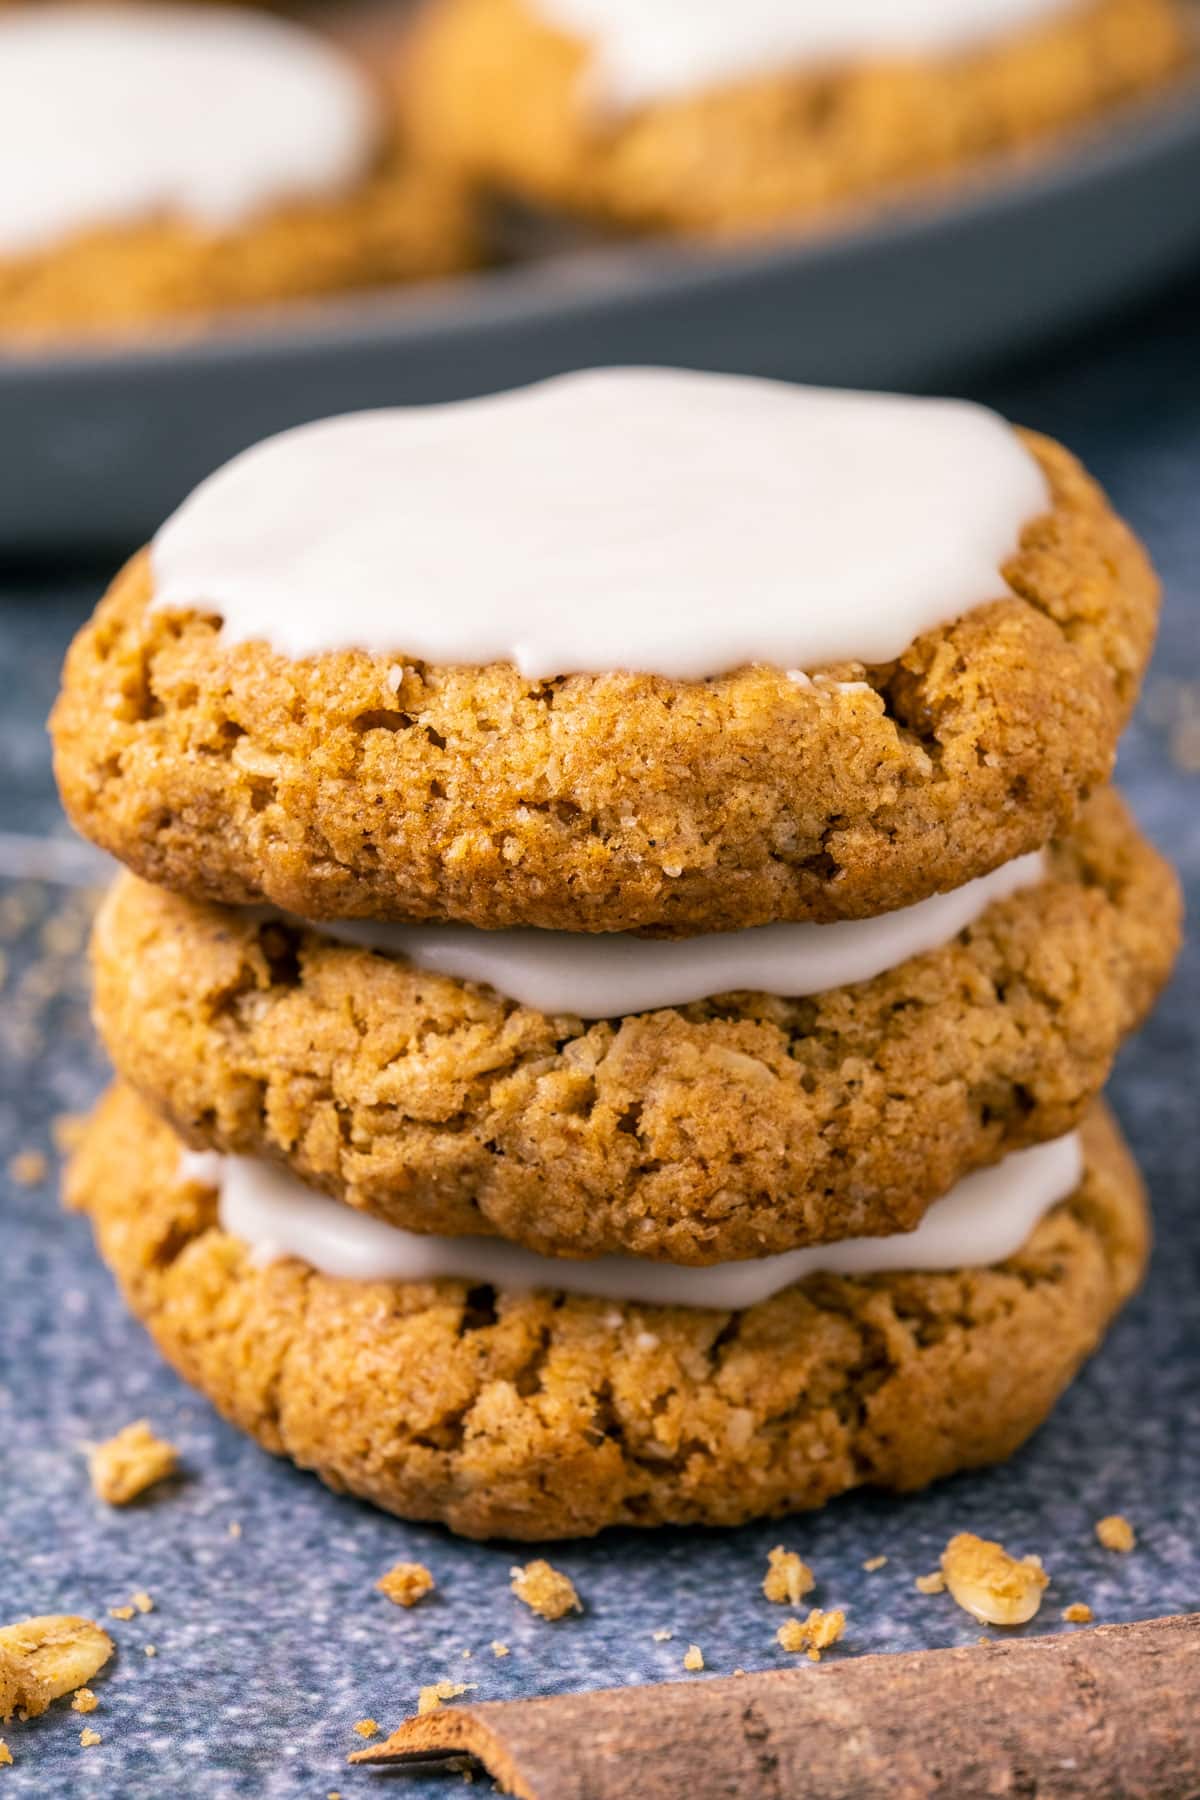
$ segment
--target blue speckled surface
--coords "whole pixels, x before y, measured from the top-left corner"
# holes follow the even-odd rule
[[[585,1596],[587,1615],[552,1627],[535,1620],[507,1594],[508,1549],[460,1544],[436,1529],[408,1527],[334,1495],[243,1441],[163,1368],[93,1256],[84,1223],[59,1215],[51,1190],[3,1186],[0,1213],[0,1616],[74,1609],[100,1616],[140,1587],[154,1594],[155,1613],[112,1626],[120,1654],[98,1684],[100,1747],[79,1749],[80,1719],[63,1707],[6,1733],[17,1763],[0,1771],[1,1800],[74,1792],[88,1797],[366,1794],[381,1777],[344,1766],[354,1719],[371,1714],[386,1726],[410,1709],[420,1683],[443,1677],[477,1681],[480,1699],[677,1676],[687,1642],[700,1643],[710,1670],[769,1667],[785,1660],[772,1641],[780,1615],[756,1594],[766,1550],[781,1538],[802,1551],[820,1577],[814,1600],[848,1609],[847,1653],[972,1642],[979,1629],[948,1602],[912,1591],[952,1530],[968,1526],[1044,1556],[1054,1578],[1038,1629],[1056,1627],[1060,1606],[1084,1597],[1102,1620],[1125,1620],[1200,1606],[1200,1220],[1197,1215],[1200,958],[1189,949],[1172,991],[1143,1037],[1123,1054],[1112,1095],[1146,1171],[1157,1209],[1159,1244],[1149,1284],[1045,1429],[1011,1465],[904,1502],[856,1497],[815,1517],[728,1534],[617,1535],[551,1552]],[[1177,765],[1200,764],[1200,285],[1120,332],[987,392],[1012,415],[1061,435],[1084,455],[1149,542],[1168,581],[1170,602],[1147,702],[1122,754],[1123,778],[1145,825],[1185,868],[1194,909],[1200,896],[1200,778]],[[98,592],[99,578],[10,582],[0,605],[0,832],[63,835],[39,729],[66,636]],[[48,1012],[30,1031],[22,958],[45,962],[39,919],[62,890],[27,890],[42,910],[20,939],[2,944],[11,965],[0,999],[0,1171],[14,1150],[47,1145],[50,1116],[84,1106],[103,1076],[87,1037],[79,971],[60,959]],[[183,1449],[185,1476],[144,1504],[110,1513],[91,1498],[79,1446],[144,1413]],[[425,1559],[438,1575],[438,1594],[408,1614],[371,1591],[376,1576],[401,1556]],[[1094,1543],[1091,1523],[1109,1509],[1128,1513],[1141,1535],[1137,1555],[1117,1558]],[[416,1800],[454,1790],[428,1777],[396,1788]],[[21,848],[0,835],[0,865],[12,868]],[[891,1561],[869,1576],[860,1563],[877,1553]],[[512,1648],[502,1661],[488,1647],[497,1636]]]

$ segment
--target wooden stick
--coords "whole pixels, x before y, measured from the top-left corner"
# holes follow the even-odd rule
[[[420,1765],[473,1757],[520,1800],[846,1800],[971,1800],[977,1796],[1041,1796],[1048,1800],[1177,1800],[1200,1794],[1200,1613],[1049,1637],[1001,1641],[978,1647],[848,1659],[703,1682],[662,1684],[443,1709],[405,1721],[385,1742],[351,1757],[354,1763]]]

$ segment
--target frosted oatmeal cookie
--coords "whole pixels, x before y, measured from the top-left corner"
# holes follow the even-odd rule
[[[346,942],[293,918],[198,904],[123,876],[100,914],[93,945],[96,1023],[119,1072],[196,1147],[272,1157],[308,1182],[381,1219],[419,1232],[498,1235],[548,1254],[627,1252],[693,1265],[762,1256],[832,1239],[911,1230],[934,1200],[972,1170],[1075,1127],[1168,973],[1179,940],[1179,891],[1169,867],[1140,837],[1114,792],[1102,791],[1052,852],[936,902],[928,931],[915,910],[863,925],[777,927],[733,941],[652,942],[431,928],[356,930]]]
[[[75,825],[146,879],[198,898],[238,904],[264,899],[309,918],[375,917],[682,936],[787,921],[860,918],[923,900],[1034,849],[1069,824],[1089,790],[1106,779],[1154,637],[1159,589],[1144,550],[1068,451],[966,403],[826,392],[737,378],[641,370],[590,372],[480,402],[352,415],[270,439],[209,478],[122,573],[70,650],[52,723],[60,788]]]
[[[374,90],[369,75],[330,43],[300,25],[233,7],[61,5],[6,10],[0,18],[0,343],[18,346],[123,331],[156,319],[217,315],[229,309],[452,273],[475,263],[478,252],[472,211],[456,178],[424,168],[405,145],[395,103]]]
[[[811,223],[850,205],[881,204],[905,189],[970,173],[999,151],[1029,147],[1167,82],[1189,60],[1190,37],[1179,0],[903,0],[889,7],[844,0],[748,0],[742,4],[680,4],[678,0],[434,0],[408,70],[420,137],[432,154],[500,193],[625,230],[732,235]]]
[[[328,1274],[292,1254],[269,1262],[244,1233],[277,1225],[242,1210],[233,1233],[220,1171],[181,1164],[179,1140],[126,1089],[103,1101],[70,1171],[69,1200],[90,1214],[102,1253],[165,1355],[233,1422],[330,1483],[407,1517],[442,1521],[461,1534],[531,1539],[589,1534],[611,1524],[730,1523],[814,1506],[862,1483],[903,1490],[1010,1455],[1041,1421],[1140,1279],[1149,1224],[1137,1173],[1107,1117],[1097,1112],[1084,1130],[1085,1173],[996,1266],[852,1275],[814,1274],[745,1307],[657,1304],[468,1279],[376,1279]],[[361,1229],[406,1237],[319,1196],[308,1197]]]

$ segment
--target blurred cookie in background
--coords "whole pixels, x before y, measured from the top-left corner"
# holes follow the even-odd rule
[[[406,148],[396,102],[348,52],[300,23],[231,5],[120,6],[57,4],[6,10],[0,20],[0,343],[120,331],[144,322],[452,274],[475,264],[477,244],[470,206],[456,177],[416,165]]]
[[[1191,33],[1177,0],[810,0],[516,0],[431,0],[408,72],[421,141],[436,157],[506,196],[627,230],[726,234],[819,218],[840,206],[873,201],[912,183],[963,174],[996,152],[1029,146],[1168,82],[1189,60]]]

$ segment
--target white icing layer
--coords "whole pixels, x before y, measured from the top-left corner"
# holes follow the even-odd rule
[[[591,87],[606,101],[626,105],[722,86],[760,74],[834,61],[947,54],[978,47],[1065,10],[1066,0],[531,0],[532,7],[547,23],[592,47]]]
[[[755,379],[645,369],[585,372],[500,396],[446,406],[365,412],[295,429],[248,450],[204,482],[160,530],[151,549],[157,606],[218,611],[226,641],[262,640],[293,658],[346,647],[453,666],[511,662],[529,678],[629,670],[697,680],[756,662],[809,673],[837,662],[883,663],[899,656],[918,635],[1006,592],[998,571],[1049,497],[1039,468],[1009,426],[993,412],[966,402],[829,391]]]
[[[484,983],[512,999],[550,1015],[568,1014],[590,1019],[641,1013],[737,991],[762,992],[793,999],[866,980],[951,941],[991,904],[1045,878],[1045,856],[1034,852],[945,894],[875,918],[825,924],[783,924],[667,942],[620,934],[583,934],[527,929],[488,932],[461,925],[408,926],[376,921],[322,921],[310,927],[325,936],[400,957],[422,969],[463,980]]]
[[[259,1262],[293,1257],[333,1277],[417,1282],[454,1278],[511,1290],[551,1289],[621,1301],[730,1309],[751,1306],[816,1271],[853,1275],[987,1266],[1004,1260],[1020,1247],[1045,1212],[1077,1188],[1084,1168],[1079,1136],[1075,1134],[1013,1154],[997,1166],[971,1175],[930,1208],[916,1231],[886,1237],[864,1238],[709,1268],[688,1268],[626,1256],[606,1256],[588,1261],[548,1258],[499,1239],[418,1235],[386,1224],[304,1186],[291,1174],[256,1158],[221,1158],[215,1181],[210,1159],[183,1157],[180,1176],[219,1187],[221,1226],[250,1246]]]
[[[0,254],[28,252],[79,230],[170,215],[213,228],[227,227],[288,200],[337,192],[362,176],[375,150],[380,123],[374,97],[349,61],[319,36],[290,23],[229,7],[41,5],[0,17]]]

